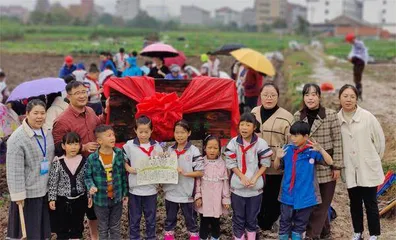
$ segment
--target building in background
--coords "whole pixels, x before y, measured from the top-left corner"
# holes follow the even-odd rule
[[[146,9],[148,15],[160,21],[168,21],[171,17],[170,15],[168,6],[164,5],[154,5],[150,6],[147,6]]]
[[[380,26],[387,30],[393,34],[396,34],[396,0],[363,0],[363,6],[362,17],[364,21]]]
[[[35,8],[35,11],[39,12],[46,13],[50,11],[51,6],[49,2],[49,0],[37,0]]]
[[[307,20],[307,8],[304,6],[298,4],[288,3],[287,5],[287,9],[286,22],[289,30],[293,29],[298,23],[298,18],[300,17],[305,20]]]
[[[21,6],[18,6],[12,5],[10,6],[0,6],[0,16],[3,17],[3,16],[7,17],[11,17],[16,18],[25,23],[28,21],[29,17],[29,11],[28,9]]]
[[[131,20],[135,18],[138,14],[140,10],[140,0],[117,0],[116,5],[116,16],[119,16],[125,20]]]
[[[88,17],[93,15],[95,10],[95,7],[94,0],[81,0],[81,3],[79,4],[75,4],[69,5],[69,7],[68,11],[70,16],[77,19],[84,20]],[[61,6],[59,2],[55,4],[59,4],[58,8]]]
[[[252,8],[245,8],[241,13],[241,23],[242,27],[247,26],[256,26],[256,11]]]
[[[361,19],[362,15],[362,1],[352,0],[307,0],[307,19],[309,23],[314,24],[325,24],[339,16],[344,15],[349,16],[355,19]]]
[[[181,24],[186,25],[206,25],[211,23],[210,12],[208,11],[192,5],[190,6],[181,6],[181,16],[180,21],[181,19]]]
[[[233,23],[234,23],[239,27],[243,26],[242,25],[241,17],[242,17],[240,12],[234,10],[228,7],[223,7],[219,9],[216,9],[215,12],[215,21],[218,23],[225,25],[229,25]]]
[[[263,24],[270,25],[275,21],[280,19],[284,20],[286,19],[287,9],[287,0],[256,0],[255,3],[256,17],[256,21],[257,27],[260,32],[263,28]]]

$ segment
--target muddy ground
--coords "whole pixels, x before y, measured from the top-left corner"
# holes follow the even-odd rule
[[[373,113],[379,118],[387,138],[387,142],[386,155],[384,161],[396,161],[396,111],[394,102],[396,98],[396,65],[374,65],[368,67],[370,74],[369,76],[364,76],[363,84],[364,88],[364,100],[360,105]],[[24,81],[44,77],[57,76],[58,70],[63,61],[63,56],[20,54],[12,54],[0,53],[0,67],[6,72],[8,85],[12,88]],[[352,225],[349,210],[349,201],[345,185],[340,181],[337,187],[335,196],[332,205],[338,213],[338,218],[332,224],[333,239],[350,239],[352,232]],[[317,59],[312,78],[319,82],[332,81],[338,89],[343,83],[352,83],[352,72],[341,68],[329,69],[323,60],[323,56],[319,53],[313,52],[309,52]],[[0,236],[5,236],[6,232],[9,200],[8,202],[7,189],[4,165],[0,165]],[[381,219],[382,239],[395,239],[396,222],[394,217]],[[163,234],[163,229],[165,217],[165,210],[163,200],[160,198],[158,207],[157,228],[159,239]],[[222,219],[221,229],[222,235],[222,239],[231,239],[231,217],[228,216]],[[91,62],[99,63],[99,56],[84,56],[75,58],[76,62],[83,61],[88,66]],[[178,224],[176,230],[177,239],[187,239],[187,235],[184,224]],[[338,108],[337,97],[334,95],[326,95],[326,105]],[[122,223],[123,236],[127,239],[128,231],[127,212],[125,208]],[[229,57],[221,58],[223,69],[228,73],[233,60]],[[260,232],[260,239],[276,239],[278,234],[267,231],[268,232]],[[200,60],[196,57],[192,57],[189,62],[196,67],[200,67]],[[144,59],[139,59],[140,64]],[[87,230],[84,235],[87,236]]]

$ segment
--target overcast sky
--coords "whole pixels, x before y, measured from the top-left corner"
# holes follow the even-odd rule
[[[141,0],[141,6],[144,10],[148,6],[162,5],[166,4],[169,8],[170,14],[175,16],[180,14],[180,5],[195,5],[211,11],[224,6],[228,6],[236,10],[241,10],[247,7],[253,7],[254,0]],[[21,5],[26,7],[30,10],[34,9],[37,0],[1,0],[0,5]],[[107,13],[108,12],[114,14],[115,10],[115,4],[116,0],[94,0],[96,4],[105,7]],[[61,2],[61,4],[65,6],[71,4],[80,3],[80,0],[50,0],[50,3]],[[289,2],[305,4],[305,0],[289,0]]]

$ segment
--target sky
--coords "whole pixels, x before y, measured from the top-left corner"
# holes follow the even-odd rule
[[[180,9],[181,5],[195,5],[210,11],[226,6],[228,6],[235,10],[242,10],[247,7],[253,7],[254,0],[141,0],[141,7],[143,10],[148,6],[155,6],[167,4],[171,15],[175,16],[180,15]],[[0,5],[20,5],[32,10],[34,9],[37,0],[1,0]],[[107,13],[115,14],[115,6],[116,0],[94,0],[96,4],[105,7]],[[50,0],[50,3],[60,2],[64,6],[71,4],[76,4],[80,3],[80,0]],[[289,0],[289,2],[302,4],[303,5],[305,4],[305,0]]]

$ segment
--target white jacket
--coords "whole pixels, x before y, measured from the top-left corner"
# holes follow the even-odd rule
[[[384,179],[384,175],[381,162],[385,149],[385,137],[380,124],[373,114],[364,109],[358,107],[350,123],[347,122],[343,115],[343,109],[337,114],[340,122],[343,145],[343,153],[347,188],[360,187],[374,187],[383,183]]]
[[[46,119],[43,128],[50,131],[52,130],[55,119],[70,105],[67,102],[66,103],[62,97],[59,96],[55,98],[54,101],[49,109],[47,110],[46,115]]]

